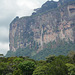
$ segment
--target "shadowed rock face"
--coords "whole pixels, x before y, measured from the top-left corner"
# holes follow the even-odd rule
[[[70,3],[72,4],[68,4],[62,7],[58,7],[57,9],[55,8],[54,10],[54,8],[49,11],[49,9],[47,12],[39,13],[41,14],[36,13],[36,15],[34,15],[27,17],[23,17],[21,18],[17,17],[11,22],[10,27],[10,32],[9,36],[10,44],[10,50],[15,52],[18,48],[25,48],[29,46],[29,48],[31,48],[35,47],[37,53],[43,49],[44,44],[46,44],[50,42],[54,42],[52,41],[58,42],[59,40],[57,39],[64,40],[67,42],[69,42],[70,41],[75,42],[75,4],[73,3],[74,4]],[[59,4],[59,3],[61,0],[57,3]],[[66,0],[62,0],[62,2],[64,1]],[[47,6],[46,4],[43,6]],[[38,48],[37,46],[38,44]]]

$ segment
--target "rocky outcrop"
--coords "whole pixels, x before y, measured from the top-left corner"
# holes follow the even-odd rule
[[[64,41],[68,42],[70,41],[75,42],[75,3],[72,3],[66,4],[63,6],[60,5],[59,7],[59,3],[60,4],[59,2],[63,3],[63,1],[66,1],[64,0],[60,0],[60,1],[56,3],[57,5],[58,3],[58,7],[57,8],[53,7],[55,8],[49,10],[46,12],[44,12],[39,14],[40,10],[41,9],[37,10],[37,11],[35,15],[33,15],[26,17],[21,17],[23,18],[16,17],[12,22],[10,25],[10,32],[9,36],[10,44],[10,50],[15,52],[17,49],[21,48],[25,48],[29,46],[29,48],[30,48],[36,47],[36,43],[38,47],[34,49],[36,49],[36,53],[41,52],[39,51],[43,50],[44,43],[45,44],[46,44],[50,42],[54,42],[53,41],[57,42],[58,39],[62,40],[66,40]],[[46,6],[45,4],[44,6]]]

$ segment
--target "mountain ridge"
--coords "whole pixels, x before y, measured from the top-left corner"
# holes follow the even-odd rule
[[[41,57],[40,52],[44,54],[43,49],[46,49],[47,44],[46,46],[45,44],[51,43],[48,45],[50,45],[48,49],[48,51],[53,50],[54,50],[58,47],[59,49],[60,44],[65,45],[68,45],[70,41],[71,43],[72,41],[72,44],[68,46],[72,46],[73,45],[72,49],[74,49],[75,47],[75,19],[75,2],[74,2],[75,0],[73,0],[73,3],[71,0],[68,1],[70,1],[72,2],[68,3],[70,2],[65,3],[65,6],[62,6],[62,2],[64,4],[65,1],[67,1],[67,0],[60,0],[58,2],[50,1],[51,4],[51,2],[56,4],[57,6],[58,7],[50,8],[47,10],[48,6],[47,8],[46,2],[44,5],[43,4],[41,8],[34,13],[32,13],[32,15],[27,17],[23,17],[21,18],[17,17],[11,22],[10,27],[10,33],[9,37],[10,43],[10,50],[7,54],[6,56],[29,56],[33,58],[37,56],[35,55],[39,54]],[[66,55],[69,50],[71,48],[67,49],[67,51],[65,55]],[[42,13],[41,11],[42,7],[44,7],[42,11]],[[55,42],[54,44],[49,42]],[[45,11],[45,9],[48,11],[44,12],[43,11]],[[63,44],[61,43],[63,42],[65,44]],[[35,58],[37,59],[40,57]],[[53,3],[52,5],[54,6]],[[46,9],[45,7],[46,5]],[[62,41],[66,41],[64,42]],[[66,51],[65,49],[64,51]]]

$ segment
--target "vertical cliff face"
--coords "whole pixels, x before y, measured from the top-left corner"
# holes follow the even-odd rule
[[[50,42],[54,42],[52,41],[58,42],[59,40],[63,40],[67,42],[71,41],[72,42],[74,43],[75,41],[75,3],[70,3],[72,4],[63,5],[65,6],[61,6],[57,5],[59,6],[57,9],[57,7],[47,11],[48,12],[44,12],[39,14],[39,13],[41,9],[36,12],[36,15],[34,15],[27,17],[21,17],[23,18],[16,17],[12,22],[10,25],[10,32],[9,36],[10,44],[10,50],[16,52],[16,50],[20,48],[24,48],[29,47],[30,49],[34,48],[35,50],[36,48],[35,53],[39,53],[44,47],[45,49],[44,44],[46,44]],[[59,4],[60,1],[62,3],[66,0],[61,0],[57,3],[55,4]]]

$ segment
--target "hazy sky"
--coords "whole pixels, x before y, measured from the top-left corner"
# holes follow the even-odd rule
[[[12,20],[17,16],[22,17],[23,16],[27,16],[31,15],[31,14],[33,11],[33,9],[41,7],[41,5],[47,1],[48,0],[0,0],[0,53],[6,54],[6,53],[9,49],[9,27]],[[56,0],[54,1],[59,1],[57,0]]]

